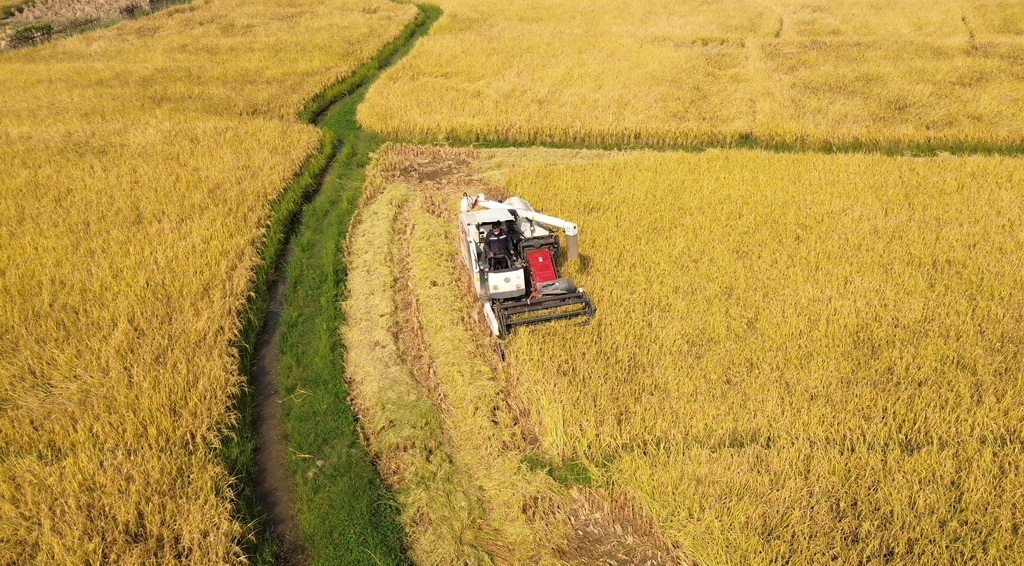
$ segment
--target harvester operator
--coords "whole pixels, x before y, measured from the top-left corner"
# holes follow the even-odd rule
[[[507,262],[509,257],[514,258],[516,257],[512,241],[505,229],[501,225],[500,223],[496,223],[491,230],[487,232],[484,241],[484,246],[493,269],[496,258],[504,258]]]

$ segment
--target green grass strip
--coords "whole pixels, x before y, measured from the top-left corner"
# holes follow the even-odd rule
[[[308,564],[408,564],[403,547],[404,533],[397,521],[397,505],[360,441],[355,414],[348,402],[349,392],[345,383],[339,330],[341,323],[340,301],[346,276],[342,245],[361,194],[364,177],[360,156],[350,149],[358,145],[351,135],[345,151],[333,165],[320,192],[304,212],[302,226],[293,241],[295,251],[286,268],[287,281],[281,327],[279,387],[284,398],[283,413],[289,448],[288,468],[292,476],[297,519]]]
[[[255,492],[256,406],[251,384],[253,363],[267,312],[271,289],[289,237],[301,214],[303,225],[295,239],[296,254],[287,267],[288,286],[280,336],[282,353],[279,387],[285,396],[284,419],[290,447],[297,454],[315,454],[326,463],[310,476],[308,459],[295,457],[288,464],[294,478],[297,517],[309,564],[409,564],[402,545],[403,536],[392,497],[362,446],[343,380],[339,301],[346,275],[340,247],[359,199],[369,153],[382,143],[378,136],[361,131],[355,121],[355,111],[369,84],[380,72],[410,50],[414,40],[425,33],[441,13],[438,8],[420,6],[420,13],[398,37],[344,80],[317,94],[297,116],[307,123],[318,117],[324,135],[319,149],[307,161],[276,202],[247,305],[240,314],[242,326],[237,344],[239,371],[248,383],[235,403],[238,421],[222,440],[221,456],[235,482],[236,513],[247,531],[240,544],[253,565],[274,564],[278,550],[265,525]],[[343,151],[337,152],[337,139],[346,139]],[[316,193],[306,212],[302,207]]]
[[[267,313],[271,289],[289,231],[292,229],[305,201],[317,188],[324,171],[334,155],[335,138],[327,131],[317,152],[310,156],[273,206],[271,221],[261,253],[261,260],[256,269],[249,299],[240,315],[241,327],[236,347],[238,354],[238,372],[246,379],[246,384],[236,401],[234,409],[239,419],[221,441],[221,458],[231,476],[236,480],[233,488],[237,517],[247,532],[239,544],[253,565],[273,564],[277,553],[276,544],[265,527],[255,491],[256,465],[255,461],[257,409],[252,386],[252,369],[256,354],[256,349]]]
[[[358,197],[366,155],[381,142],[369,135],[353,136],[359,129],[354,120],[355,108],[361,100],[366,87],[380,71],[410,49],[412,40],[424,33],[441,13],[435,8],[432,14],[423,12],[373,59],[361,66],[348,78],[318,94],[298,115],[307,122],[344,97],[337,111],[324,115],[321,128],[324,133],[320,147],[306,162],[275,203],[248,301],[239,316],[242,325],[236,345],[239,372],[247,381],[234,406],[239,421],[222,437],[221,458],[231,476],[236,480],[233,488],[237,515],[246,532],[239,544],[253,565],[274,564],[279,549],[266,527],[255,491],[256,468],[255,457],[257,442],[255,428],[257,410],[251,381],[257,346],[267,314],[271,287],[280,266],[286,243],[305,204],[318,188],[329,165],[334,161],[329,185],[342,182],[341,176],[359,184],[352,201],[334,199],[340,213],[351,215]],[[317,557],[331,554],[318,551],[315,540],[324,541],[330,538],[331,521],[317,517],[316,507],[296,493],[298,520],[304,533],[320,532],[309,541],[312,563],[318,563]],[[318,437],[321,422],[302,422],[300,410],[294,414],[301,424],[289,423],[286,403],[286,429],[291,439],[299,436]],[[352,421],[348,424],[349,436],[356,439],[355,449],[369,462]],[[336,132],[349,139],[344,151],[335,159],[338,138]],[[348,220],[335,219],[342,239]],[[331,320],[333,335],[337,334],[340,324],[335,315]],[[386,501],[379,490],[368,494],[377,501]],[[340,364],[340,348],[331,353],[335,363]],[[288,341],[286,320],[282,329],[282,343]],[[328,559],[327,563],[355,563],[346,559]],[[291,362],[284,357],[281,370],[284,375]],[[397,523],[381,532],[397,532]],[[340,292],[340,279],[331,278],[339,287],[331,294]],[[340,403],[348,408],[346,391]],[[403,563],[382,558],[380,563]],[[365,489],[365,485],[353,485],[352,490]],[[333,374],[340,383],[342,378],[339,372]],[[399,537],[398,556],[403,556]],[[336,246],[342,240],[329,240]],[[326,267],[332,273],[337,273],[334,267]]]
[[[302,224],[293,242],[294,253],[286,268],[287,283],[280,332],[281,361],[278,385],[284,397],[283,414],[290,455],[288,467],[293,479],[296,515],[308,564],[409,565],[404,549],[404,532],[397,521],[398,505],[361,443],[355,413],[348,402],[349,392],[344,379],[343,352],[339,331],[342,321],[340,303],[344,293],[346,271],[343,244],[362,192],[369,155],[384,141],[378,134],[361,130],[354,117],[372,80],[385,68],[404,55],[441,15],[439,8],[420,6],[420,14],[398,37],[350,77],[314,98],[299,115],[304,118],[318,116],[320,127],[337,139],[345,139],[344,148],[325,178],[322,189],[303,213]]]

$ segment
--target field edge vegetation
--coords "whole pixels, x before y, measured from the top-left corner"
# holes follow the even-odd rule
[[[335,167],[348,174],[366,160],[353,154],[355,132],[341,130],[344,139],[339,140],[335,130],[317,122],[329,120],[323,114],[336,104],[362,90],[399,55],[408,50],[415,39],[427,31],[441,13],[436,7],[418,5],[419,11],[413,21],[406,25],[397,37],[387,43],[373,58],[357,67],[352,73],[315,94],[295,115],[300,122],[318,125],[322,135],[319,147],[307,160],[274,204],[248,300],[239,315],[241,325],[236,346],[239,372],[247,381],[235,404],[240,421],[224,435],[222,442],[222,458],[236,482],[236,507],[241,524],[248,526],[240,545],[256,564],[273,564],[278,548],[272,534],[268,530],[256,497],[255,426],[258,410],[253,393],[252,368],[268,312],[270,292],[276,278],[285,276],[283,258],[290,239],[301,232],[305,209],[320,192],[330,170]],[[347,228],[346,212],[341,211],[342,217],[339,233],[343,234]],[[301,436],[315,431],[300,428],[294,432]],[[339,207],[350,206],[351,197],[344,197]]]
[[[0,51],[36,46],[52,41],[60,40],[84,33],[114,26],[124,21],[142,18],[178,5],[189,4],[195,0],[143,0],[142,2],[130,0],[114,12],[88,15],[33,15],[22,19],[21,17],[36,4],[37,0],[20,0],[16,3],[4,6],[0,1]]]
[[[363,446],[345,382],[340,337],[340,302],[329,298],[344,295],[346,271],[342,246],[361,194],[368,157],[383,141],[375,134],[361,130],[354,120],[355,110],[378,73],[406,53],[440,16],[440,11],[431,5],[417,5],[419,12],[415,19],[371,60],[347,77],[316,95],[299,113],[300,120],[313,121],[328,135],[340,141],[341,152],[334,159],[310,203],[304,209],[292,243],[293,252],[284,268],[285,286],[279,350],[281,355],[278,383],[283,399],[283,418],[289,450],[288,466],[294,490],[296,519],[299,524],[300,538],[308,564],[362,563],[405,564],[404,532],[396,520],[397,505]]]

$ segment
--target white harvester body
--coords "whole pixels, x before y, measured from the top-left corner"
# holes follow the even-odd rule
[[[475,197],[464,196],[461,202],[459,219],[462,259],[471,275],[475,291],[482,304],[485,317],[493,335],[504,338],[512,327],[550,320],[580,316],[593,317],[594,309],[590,300],[582,289],[577,289],[571,280],[557,277],[554,263],[559,245],[557,230],[562,230],[566,237],[568,257],[575,259],[578,255],[578,229],[575,223],[538,213],[523,199],[514,197],[502,202],[486,200],[482,194]],[[485,242],[487,232],[499,225],[511,240],[512,253],[487,254]]]

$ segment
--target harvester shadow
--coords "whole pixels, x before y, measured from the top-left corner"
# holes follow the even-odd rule
[[[578,265],[577,269],[579,273],[587,273],[590,267],[592,259],[589,255],[584,254],[580,253],[578,257]]]

